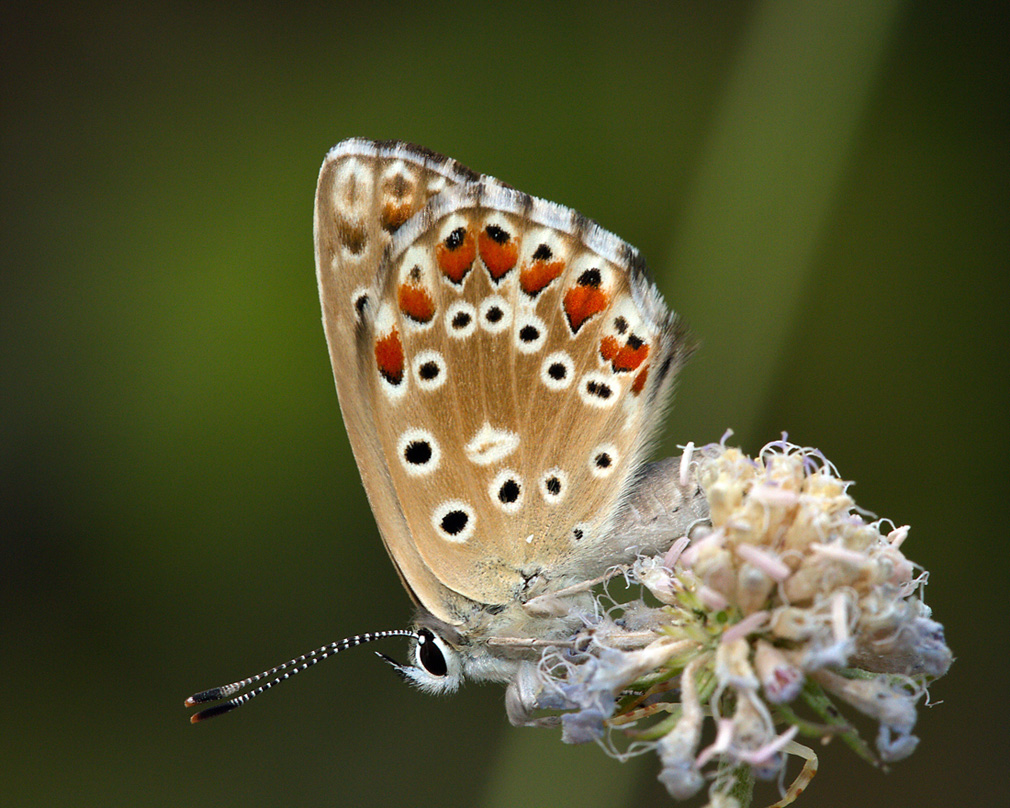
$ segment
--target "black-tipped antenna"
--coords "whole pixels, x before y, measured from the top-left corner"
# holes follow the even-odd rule
[[[376,640],[394,636],[415,637],[417,633],[410,630],[398,629],[357,635],[323,646],[256,675],[227,685],[206,690],[195,694],[186,699],[185,706],[189,707],[204,703],[228,698],[230,700],[197,712],[190,717],[191,723],[197,723],[233,710],[281,682],[288,679],[321,661],[342,651]],[[239,695],[234,695],[249,685],[276,674],[281,674],[253,690]]]

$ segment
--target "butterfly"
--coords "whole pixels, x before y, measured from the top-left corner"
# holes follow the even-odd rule
[[[536,198],[424,148],[397,141],[379,142],[353,138],[331,149],[320,170],[314,210],[315,257],[323,322],[344,424],[385,547],[418,612],[411,629],[355,635],[251,678],[192,696],[187,705],[230,698],[191,717],[194,721],[232,709],[271,685],[347,647],[398,634],[411,638],[410,664],[391,663],[402,676],[428,692],[453,692],[465,678],[508,683],[506,704],[513,723],[528,723],[537,699],[526,676],[544,645],[569,639],[580,624],[580,609],[591,608],[590,585],[609,568],[648,550],[659,552],[701,514],[699,492],[670,485],[668,467],[645,464],[652,441],[666,411],[675,376],[692,349],[681,320],[666,306],[637,250],[570,208]],[[256,691],[234,695],[251,683],[274,676]],[[651,519],[665,529],[646,530]]]

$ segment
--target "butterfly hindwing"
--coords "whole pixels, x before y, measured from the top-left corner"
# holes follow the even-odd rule
[[[568,208],[532,198],[486,178],[454,186],[434,198],[396,233],[381,274],[369,353],[374,421],[412,547],[443,586],[479,603],[498,604],[515,601],[526,582],[538,576],[563,583],[591,573],[601,545],[615,540],[608,531],[629,484],[643,461],[648,439],[661,414],[666,392],[686,349],[676,321],[646,277],[636,251]]]
[[[530,197],[444,157],[407,144],[353,139],[335,146],[323,164],[317,192],[315,225],[317,266],[323,318],[342,411],[355,457],[386,548],[412,597],[444,622],[461,624],[472,605],[512,603],[530,580],[541,577],[560,585],[595,573],[595,558],[614,558],[612,525],[635,477],[686,349],[677,321],[648,279],[636,250],[570,209]]]

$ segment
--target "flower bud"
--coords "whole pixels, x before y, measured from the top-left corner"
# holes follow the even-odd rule
[[[746,639],[740,638],[726,642],[722,642],[716,647],[715,670],[716,678],[720,685],[732,687],[738,689],[757,689],[759,682],[749,661],[750,645]]]
[[[763,691],[770,703],[777,704],[791,702],[801,692],[805,679],[803,672],[789,661],[781,651],[765,640],[759,639],[756,644],[755,659],[755,668]]]

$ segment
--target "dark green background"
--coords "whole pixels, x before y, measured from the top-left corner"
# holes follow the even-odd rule
[[[662,805],[654,758],[622,768],[594,748],[563,747],[552,732],[507,727],[498,688],[470,686],[452,699],[432,699],[405,687],[367,650],[346,654],[239,713],[201,727],[190,727],[182,698],[350,633],[405,625],[411,611],[378,539],[341,424],[319,318],[312,261],[311,204],[318,167],[328,147],[350,135],[413,140],[593,217],[643,250],[667,299],[691,324],[703,348],[684,373],[662,449],[717,439],[728,426],[749,452],[786,429],[795,441],[820,447],[856,485],[859,504],[913,527],[905,550],[932,573],[927,595],[959,659],[919,718],[920,750],[885,777],[836,744],[822,751],[822,769],[801,806],[991,805],[1001,802],[1007,766],[1006,587],[1008,132],[1006,3],[795,2],[543,7],[522,5],[149,3],[138,9],[4,3],[0,9],[2,112],[2,541],[3,801],[5,805]]]

